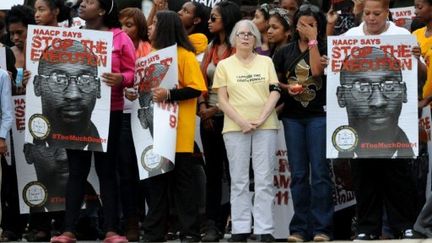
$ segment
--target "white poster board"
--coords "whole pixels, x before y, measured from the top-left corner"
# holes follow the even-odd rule
[[[29,25],[28,30],[26,54],[26,66],[32,75],[27,85],[26,99],[27,103],[25,142],[32,143],[43,140],[48,146],[57,146],[70,149],[98,151],[107,151],[111,95],[111,87],[102,82],[101,74],[111,72],[111,60],[113,35],[111,31],[100,31],[54,27]]]

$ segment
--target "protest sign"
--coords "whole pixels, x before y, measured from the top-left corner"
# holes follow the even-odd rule
[[[356,202],[351,172],[350,163],[348,159],[337,159],[335,160],[331,160],[331,168],[332,180],[334,184],[335,189],[333,193],[333,197],[335,204],[335,211],[341,210],[356,204]]]
[[[278,131],[276,158],[277,158],[276,169],[274,177],[274,184],[276,188],[274,213],[275,229],[273,236],[277,239],[286,239],[289,234],[289,224],[294,214],[293,203],[290,190],[291,175],[289,165],[286,146],[285,142],[284,131],[282,122],[280,122],[280,127]]]
[[[431,107],[428,105],[422,109],[422,114],[419,120],[419,139],[420,143],[422,143],[426,144],[427,148],[427,152],[429,155],[432,154],[432,146],[431,123],[432,119],[431,112]],[[427,168],[423,171],[428,173],[428,174],[426,178],[426,184],[425,197],[428,198],[431,196],[432,192],[432,156],[427,156],[428,160],[428,164]]]
[[[12,6],[18,5],[22,5],[24,4],[24,0],[2,0],[0,4],[0,10],[9,10],[13,7]]]
[[[413,20],[415,17],[415,9],[414,5],[409,7],[395,8],[391,8],[390,11],[391,12],[393,21],[397,26],[402,27],[410,31],[411,31],[411,24]]]
[[[144,179],[170,171],[174,168],[174,164],[176,144],[178,111],[178,106],[177,102],[169,102],[153,103],[152,98],[152,89],[158,87],[169,89],[175,88],[178,84],[177,46],[175,45],[157,51],[136,60],[135,72],[135,83],[138,93],[138,99],[134,101],[131,117],[131,126],[139,169],[140,179]]]
[[[327,158],[412,158],[418,155],[417,83],[417,59],[412,55],[411,48],[416,45],[415,37],[408,35],[395,35],[393,36],[370,36],[358,37],[338,36],[328,38],[328,45],[329,63],[327,71]]]
[[[65,209],[66,184],[68,179],[69,173],[68,160],[65,148],[53,147],[48,147],[43,143],[30,144],[24,142],[25,118],[25,110],[26,106],[25,95],[21,96],[13,96],[13,105],[15,113],[15,121],[12,127],[12,132],[17,178],[20,210],[21,214],[33,212],[46,212],[61,211]],[[96,206],[99,202],[98,198],[99,192],[99,185],[94,167],[92,165],[85,188],[86,195],[85,200],[87,208],[91,205]]]
[[[101,81],[101,74],[111,72],[112,32],[29,25],[27,38],[26,59],[26,66],[32,75],[27,85],[26,99],[27,103],[25,141],[29,143],[43,142],[47,145],[79,150],[107,151],[110,110],[111,88]]]

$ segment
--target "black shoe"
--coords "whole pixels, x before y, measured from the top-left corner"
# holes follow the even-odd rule
[[[166,242],[166,239],[162,237],[163,238],[154,238],[144,235],[142,241],[143,242]]]
[[[196,237],[192,236],[182,236],[180,240],[182,242],[200,242],[200,239]]]
[[[377,236],[370,234],[361,233],[357,235],[354,239],[354,241],[363,241],[374,240],[378,240],[378,236]]]
[[[169,241],[173,241],[178,239],[179,237],[178,233],[174,232],[168,232],[166,236],[166,240]]]
[[[32,230],[32,231],[28,233],[23,237],[29,242],[46,242],[50,241],[51,235],[47,232],[40,230]]]
[[[270,234],[264,234],[260,236],[260,242],[274,242],[275,240],[275,238]]]
[[[230,239],[228,239],[228,242],[247,242],[247,240],[250,234],[249,233],[245,233],[243,234],[232,234]]]
[[[14,232],[6,230],[4,230],[0,236],[0,242],[4,242],[17,241],[21,239],[14,233]]]
[[[208,228],[204,234],[204,235],[201,239],[202,242],[219,242],[220,238],[220,234],[216,228],[212,227],[211,227],[209,228]]]

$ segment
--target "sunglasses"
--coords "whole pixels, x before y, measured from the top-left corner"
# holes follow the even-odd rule
[[[221,19],[223,17],[217,17],[213,15],[210,16],[210,21],[212,22],[216,22],[217,19]]]
[[[314,13],[319,13],[320,11],[319,7],[315,6],[317,5],[309,4],[304,4],[299,7],[299,11],[304,12],[309,10]]]

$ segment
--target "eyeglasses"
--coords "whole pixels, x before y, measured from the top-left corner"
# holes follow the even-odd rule
[[[242,39],[247,39],[245,38],[249,39],[249,37],[256,37],[252,34],[254,33],[248,32],[240,32],[236,33],[236,36]]]
[[[307,3],[308,4],[304,4],[299,7],[299,11],[304,12],[309,10],[314,13],[319,13],[320,11],[319,7],[318,7],[315,5]]]
[[[281,17],[286,23],[289,27],[290,26],[292,25],[292,21],[290,17],[290,13],[285,9],[281,8],[274,8],[270,10],[269,13],[270,16],[277,15]]]
[[[75,83],[80,90],[85,93],[91,93],[95,88],[95,82],[99,82],[99,78],[95,76],[92,75],[82,74],[78,76],[69,76],[62,74],[58,74],[54,72],[55,73],[51,73],[49,76],[43,75],[38,75],[48,80],[48,85],[50,89],[54,92],[64,92],[69,85],[73,79]]]
[[[221,19],[223,17],[217,17],[213,15],[210,16],[210,21],[213,22],[214,22],[218,19]]]
[[[377,86],[382,94],[388,99],[392,99],[397,97],[404,91],[405,83],[401,81],[385,80],[378,82],[363,82],[357,81],[350,85],[342,85],[342,87],[349,89],[356,100],[361,100],[363,101],[368,100],[371,98],[374,86]]]

